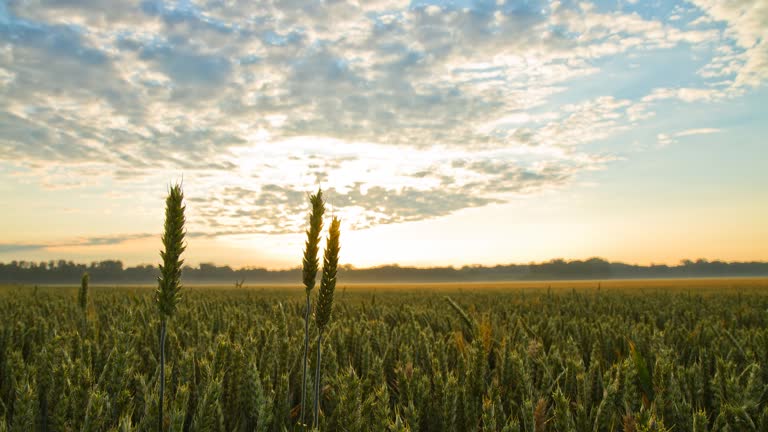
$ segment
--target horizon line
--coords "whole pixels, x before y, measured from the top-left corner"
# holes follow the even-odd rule
[[[596,256],[586,258],[569,258],[557,257],[542,261],[516,262],[511,262],[491,264],[446,264],[427,266],[411,265],[395,263],[387,263],[370,266],[358,267],[350,263],[338,264],[341,269],[364,270],[394,267],[405,269],[427,270],[432,269],[450,269],[459,270],[465,268],[489,268],[509,266],[531,266],[549,264],[559,261],[567,263],[584,262],[598,260],[606,263],[648,268],[661,266],[672,267],[682,267],[688,262],[693,264],[701,263],[744,264],[768,264],[768,260],[731,260],[699,258],[694,259],[682,258],[674,264],[669,264],[661,262],[657,263],[652,261],[646,264],[624,262],[611,260],[607,258]],[[79,262],[69,259],[61,259],[33,260],[15,259],[10,261],[0,261],[0,265],[6,265],[15,262],[33,263],[37,264],[63,261],[77,265],[91,265],[95,263],[110,262],[120,262],[124,269],[159,265],[159,263],[150,263],[142,262],[131,265],[127,264],[121,259],[110,258],[87,262]],[[220,268],[227,267],[234,271],[259,269],[273,272],[301,270],[301,265],[290,267],[260,267],[256,265],[235,267],[229,264],[219,264],[208,261],[200,261],[194,265],[185,263],[184,268],[199,268],[203,265],[209,265]]]

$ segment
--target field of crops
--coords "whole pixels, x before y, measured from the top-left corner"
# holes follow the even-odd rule
[[[572,282],[515,284],[439,285],[337,286],[332,318],[323,340],[320,431],[768,431],[768,280],[735,280],[602,282]],[[0,286],[0,431],[64,431],[157,430],[159,376],[158,315],[151,288],[92,287],[86,309],[79,307],[76,287]],[[168,328],[166,353],[165,424],[173,431],[302,431],[299,425],[304,337],[304,289],[297,287],[187,287]],[[315,358],[310,356],[310,383]]]

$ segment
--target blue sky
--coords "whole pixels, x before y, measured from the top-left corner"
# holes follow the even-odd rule
[[[156,262],[164,194],[170,182],[183,178],[187,197],[190,240],[188,261],[288,267],[298,264],[306,213],[306,193],[322,185],[335,214],[343,218],[345,262],[356,264],[483,264],[597,256],[633,262],[676,262],[683,258],[768,259],[768,168],[766,99],[768,95],[768,3],[759,0],[623,1],[455,1],[451,2],[363,1],[200,1],[0,0],[0,227],[0,261],[120,258],[131,264]]]

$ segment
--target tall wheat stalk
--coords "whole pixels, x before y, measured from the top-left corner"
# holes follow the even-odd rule
[[[82,332],[83,337],[87,337],[87,312],[88,296],[89,274],[86,272],[84,272],[81,278],[81,285],[78,291],[78,304],[81,310],[82,324]]]
[[[337,278],[337,271],[340,247],[339,243],[340,233],[340,220],[334,216],[330,226],[324,255],[322,276],[317,301],[317,307],[315,313],[316,323],[318,331],[317,348],[317,359],[315,381],[314,418],[314,426],[319,428],[319,408],[321,373],[321,353],[322,335],[330,319],[332,310],[335,289]]]
[[[82,276],[81,280],[81,284],[80,288],[78,292],[78,303],[83,313],[83,316],[85,316],[85,312],[87,308],[88,298],[89,275],[86,271]]]
[[[161,275],[158,279],[158,288],[155,293],[155,300],[158,306],[160,314],[160,388],[158,406],[159,415],[158,430],[162,432],[164,427],[164,420],[163,409],[165,382],[165,342],[168,319],[173,316],[178,302],[181,297],[180,293],[181,285],[181,271],[183,262],[180,258],[186,247],[184,242],[185,232],[184,226],[185,222],[185,207],[183,203],[183,192],[180,185],[176,184],[170,188],[166,201],[164,232],[162,239],[164,250],[160,252],[163,263],[159,267]]]
[[[311,208],[309,216],[309,228],[306,232],[307,236],[302,263],[303,265],[302,273],[306,296],[305,321],[305,329],[304,350],[302,384],[301,403],[301,423],[305,425],[305,418],[307,366],[309,343],[309,325],[311,309],[310,296],[311,292],[315,285],[319,265],[318,256],[320,239],[323,223],[322,219],[325,211],[324,203],[321,189],[317,193],[309,197]]]

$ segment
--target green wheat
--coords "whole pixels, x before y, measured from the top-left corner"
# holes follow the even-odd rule
[[[307,367],[309,347],[309,325],[311,309],[310,294],[315,285],[319,265],[318,256],[320,239],[323,223],[322,219],[325,211],[325,205],[322,195],[322,191],[319,189],[317,193],[309,197],[311,208],[309,216],[309,228],[306,232],[307,238],[304,251],[302,273],[306,296],[305,317],[305,330],[302,383],[301,404],[301,423],[305,424],[306,387],[307,375]]]
[[[315,381],[314,418],[314,425],[319,428],[319,406],[321,375],[321,353],[322,337],[327,325],[330,321],[334,297],[334,292],[337,280],[337,272],[340,247],[339,243],[340,233],[340,220],[334,216],[330,226],[324,255],[322,276],[317,301],[317,305],[315,313],[316,325],[318,330],[317,347],[317,359]]]
[[[186,248],[184,240],[185,234],[185,207],[183,203],[184,196],[180,185],[176,184],[170,188],[166,201],[164,233],[162,237],[162,241],[164,248],[160,253],[163,262],[159,267],[161,275],[158,279],[158,287],[155,293],[155,299],[160,315],[160,389],[158,401],[158,430],[162,432],[164,428],[164,421],[163,408],[165,384],[165,344],[168,319],[173,316],[181,296],[181,274],[183,262],[181,255]]]

